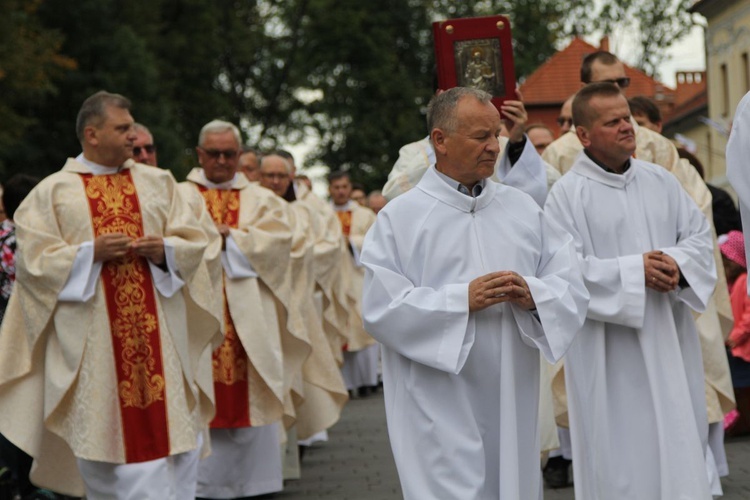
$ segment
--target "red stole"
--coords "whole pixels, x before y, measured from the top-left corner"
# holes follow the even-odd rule
[[[147,461],[165,457],[170,454],[165,385],[156,297],[149,265],[145,258],[129,253],[124,257],[103,263],[101,275],[106,301],[114,352],[126,463]],[[144,235],[142,218],[138,196],[130,171],[126,169],[121,173],[106,175],[81,174],[89,204],[94,236],[112,233],[122,233],[136,240]]]
[[[336,211],[339,221],[341,225],[344,236],[348,238],[351,229],[352,215],[352,211]]]
[[[248,357],[237,334],[229,309],[225,289],[224,291],[224,310],[225,332],[224,341],[213,354],[213,374],[216,403],[216,414],[211,424],[211,428],[235,428],[251,426],[250,418],[249,395]],[[240,201],[240,194],[238,190],[229,190],[209,189],[203,186],[197,186],[206,203],[207,208],[216,225],[223,224],[233,228],[238,228]]]

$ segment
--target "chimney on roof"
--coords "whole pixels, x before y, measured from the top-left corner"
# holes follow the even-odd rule
[[[600,43],[599,50],[609,52],[609,39],[606,35],[600,39]]]

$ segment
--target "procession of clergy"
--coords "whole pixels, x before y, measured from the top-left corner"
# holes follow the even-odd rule
[[[75,124],[83,152],[37,185],[13,215],[18,241],[15,287],[0,332],[0,434],[34,458],[31,482],[56,492],[95,499],[241,498],[282,491],[284,478],[299,477],[298,446],[324,440],[353,390],[376,385],[381,361],[390,439],[405,499],[541,499],[541,458],[558,454],[572,458],[577,499],[704,499],[721,494],[720,477],[729,473],[723,446],[723,416],[735,406],[722,332],[732,320],[724,275],[711,222],[711,198],[703,179],[679,158],[671,141],[634,124],[622,93],[624,66],[612,55],[601,51],[583,61],[583,87],[571,104],[575,127],[539,155],[525,132],[526,113],[522,101],[506,100],[498,112],[485,92],[459,87],[437,94],[428,107],[428,138],[403,147],[382,194],[390,201],[378,215],[347,200],[351,181],[341,172],[329,176],[332,203],[323,202],[295,177],[294,161],[284,152],[264,154],[246,176],[239,170],[242,141],[236,125],[216,119],[202,127],[196,149],[199,165],[179,184],[168,171],[146,164],[134,142],[148,131],[135,125],[127,98],[101,90],[84,101]]]
[[[242,142],[237,126],[217,119],[203,126],[196,149],[200,165],[178,184],[169,171],[155,167],[155,148],[148,129],[133,122],[128,98],[100,90],[82,103],[75,129],[84,151],[35,187],[13,215],[18,241],[15,285],[0,332],[0,433],[34,460],[30,482],[58,493],[97,499],[145,499],[240,498],[282,491],[284,479],[299,478],[298,446],[326,439],[326,430],[338,420],[350,390],[378,385],[378,347],[364,331],[359,310],[363,272],[357,261],[364,235],[376,216],[370,210],[346,203],[333,207],[315,196],[303,183],[293,183],[294,165],[286,152],[264,155],[255,173],[261,182],[251,182],[238,168]]]

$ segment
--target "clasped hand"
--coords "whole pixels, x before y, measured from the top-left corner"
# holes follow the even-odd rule
[[[156,236],[144,236],[140,238],[134,239],[122,233],[111,233],[97,236],[94,241],[94,260],[104,262],[120,258],[124,256],[131,251],[137,255],[148,259],[156,265],[162,265],[165,261],[164,243],[163,238]]]
[[[535,305],[532,295],[524,278],[512,271],[498,271],[477,278],[469,283],[469,310],[473,312],[482,310],[493,305],[505,302],[513,303],[527,310],[534,309]]]
[[[645,279],[646,287],[662,293],[670,292],[676,289],[680,280],[680,270],[675,260],[668,255],[657,250],[643,254]]]

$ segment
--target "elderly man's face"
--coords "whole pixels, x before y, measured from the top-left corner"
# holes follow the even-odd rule
[[[371,210],[377,214],[379,211],[383,209],[387,202],[387,199],[383,195],[379,194],[372,194],[368,199],[368,206]]]
[[[560,135],[564,134],[571,130],[573,125],[572,110],[572,104],[573,98],[568,98],[570,99],[566,100],[562,107],[559,115],[557,119],[557,122],[560,128]]]
[[[498,138],[502,126],[500,116],[496,108],[490,103],[483,103],[471,96],[465,96],[459,100],[456,109],[456,130],[452,132],[445,132],[435,128],[432,133],[433,143],[437,152],[442,156],[439,167],[442,172],[465,185],[470,186],[493,175],[496,161],[499,154],[499,145]]]
[[[136,139],[133,144],[133,159],[137,162],[152,166],[157,166],[157,157],[156,148],[151,134],[141,129],[136,129]]]
[[[589,127],[577,126],[578,137],[585,148],[597,159],[612,169],[618,169],[635,153],[636,145],[634,130],[630,120],[631,116],[627,100],[621,94],[616,96],[593,96],[588,104],[594,113],[595,118]]]
[[[218,133],[210,133],[206,134],[203,144],[196,148],[200,165],[201,165],[208,180],[217,184],[229,181],[234,178],[238,165],[239,144],[231,130]]]
[[[260,170],[258,157],[253,151],[242,154],[239,159],[239,170],[245,175],[249,181],[254,182],[260,181]]]
[[[265,157],[260,168],[260,184],[265,187],[271,190],[278,196],[284,196],[288,189],[291,182],[291,175],[288,171],[284,159],[279,156],[272,155],[272,156]]]
[[[350,195],[350,199],[355,202],[362,206],[366,206],[366,193],[360,189],[352,189]]]

